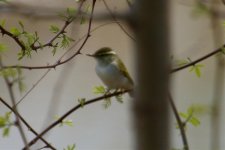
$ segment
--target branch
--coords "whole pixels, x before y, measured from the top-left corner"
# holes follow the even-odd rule
[[[43,66],[26,66],[16,65],[6,66],[2,66],[2,68],[0,70],[1,72],[3,69],[14,68],[27,69],[31,70],[36,69],[48,69],[55,68],[60,65],[63,65],[59,63],[60,61],[63,57],[64,55],[65,57],[65,54],[72,50],[79,42],[85,38],[86,38],[86,34],[84,35],[79,39],[78,39],[76,43],[75,43],[62,55],[58,61],[51,65]],[[119,23],[115,21],[112,22],[108,22],[100,25],[92,29],[90,32],[91,33],[104,26],[115,23]]]
[[[16,124],[18,129],[21,137],[25,146],[26,146],[26,149],[29,150],[29,148],[25,145],[27,145],[27,141],[24,130],[23,130],[19,117],[17,116],[18,112],[17,107],[15,107],[16,103],[14,93],[12,87],[13,84],[11,83],[7,76],[3,76],[4,79],[9,92],[9,95],[11,99],[13,105],[13,109],[16,113],[15,112]],[[1,57],[0,60],[0,67],[2,67]]]
[[[104,100],[111,97],[123,94],[129,92],[128,90],[125,91],[117,92],[105,95],[89,100],[85,101],[83,104],[79,104],[74,107],[67,112],[61,117],[50,125],[37,136],[30,142],[29,142],[27,146],[29,146],[29,147],[36,143],[39,138],[41,137],[54,127],[59,124],[67,117],[71,114],[73,113],[80,108],[84,107],[85,106],[99,101]],[[23,150],[25,150],[24,148]]]
[[[36,51],[41,48],[43,48],[49,46],[53,46],[53,43],[60,35],[65,33],[65,29],[75,20],[78,15],[80,15],[82,6],[84,2],[85,1],[82,1],[78,9],[78,12],[76,16],[74,16],[71,20],[71,18],[67,20],[66,20],[64,25],[58,33],[46,43],[42,45],[36,46],[35,47],[35,43],[38,41],[34,41],[34,43],[30,45],[30,48],[35,51]],[[20,41],[20,39],[16,36],[11,33],[5,29],[0,24],[0,31],[2,34],[3,35],[7,35],[13,39],[14,39],[15,42],[20,46],[22,51],[24,52],[22,53],[25,53],[26,47],[23,42],[24,41]]]
[[[179,67],[172,69],[170,73],[174,73],[189,67],[194,65],[212,56],[218,53],[223,51],[223,49],[225,46],[224,44],[223,46],[205,55],[197,59],[196,60],[189,63],[180,67]]]
[[[83,46],[80,48],[79,48],[77,52],[67,60],[62,61],[58,60],[55,64],[44,66],[20,66],[16,65],[6,66],[2,66],[2,69],[1,67],[0,71],[4,69],[10,68],[14,68],[29,69],[29,70],[36,69],[43,69],[56,68],[58,66],[63,64],[67,62],[77,55],[81,53],[80,52]],[[185,65],[175,68],[171,69],[170,73],[174,73],[180,71],[196,64],[216,54],[223,51],[223,49],[225,46],[224,44],[223,46],[203,56]],[[107,23],[102,25],[101,25],[96,28],[98,28],[105,25],[109,24],[111,23]],[[89,34],[93,31],[89,31],[91,32],[85,36],[87,37],[84,37],[87,38],[91,35]],[[117,22],[112,22],[115,23],[119,23]],[[85,39],[85,43],[86,43],[86,39]],[[94,31],[96,29],[95,27]],[[75,45],[78,43],[74,44]],[[73,45],[72,47],[74,47]]]
[[[180,130],[183,143],[184,147],[184,150],[189,150],[189,147],[185,131],[185,125],[182,121],[180,117],[177,109],[172,98],[171,94],[169,92],[169,98],[168,96],[169,102],[171,106],[177,122]]]
[[[7,103],[6,104],[6,100],[5,102],[0,96],[0,101],[9,109],[17,116],[18,116],[18,117],[26,126],[29,130],[30,131],[36,135],[37,137],[38,134],[26,121],[21,115],[17,112]],[[41,137],[39,138],[45,143],[47,147],[53,149],[51,150],[56,150],[56,148],[55,148],[49,143],[44,139]]]
[[[90,36],[92,23],[94,10],[95,2],[92,7],[91,13],[89,21],[88,29],[87,33],[84,38],[84,40],[80,47],[78,49],[76,53],[75,53],[71,56],[65,60],[64,61],[58,60],[55,64],[44,66],[20,66],[16,65],[10,66],[2,66],[2,69],[10,68],[14,68],[29,69],[29,70],[34,69],[45,69],[56,68],[58,66],[66,63],[72,59],[79,54],[81,54],[80,52]],[[67,23],[66,22],[64,26],[66,26]],[[0,70],[1,72],[1,68]]]
[[[36,46],[33,44],[35,44],[34,42],[31,46],[32,49],[36,51],[38,49],[43,48],[49,46],[53,46],[53,42],[62,34],[65,33],[65,30],[72,21],[67,21],[69,20],[65,21],[64,25],[61,29],[50,41],[45,44],[40,46]]]
[[[35,50],[45,47],[49,46],[53,46],[53,42],[62,34],[65,33],[65,29],[76,19],[76,17],[82,13],[81,9],[84,3],[84,1],[81,1],[81,4],[79,6],[77,15],[75,16],[71,19],[66,20],[63,27],[61,29],[50,41],[45,44],[44,44],[40,46],[34,46],[35,43],[32,44],[31,47],[34,51]]]
[[[2,66],[0,70],[1,71],[2,69],[13,68],[31,69],[49,69],[36,83],[24,96],[20,99],[16,105],[20,103],[35,87],[43,78],[47,75],[51,68],[55,68],[56,66],[61,65],[69,61],[79,54],[80,54],[80,52],[90,36],[92,23],[93,18],[93,14],[95,5],[95,1],[92,6],[91,16],[90,16],[88,29],[87,34],[83,37],[85,38],[83,42],[77,51],[77,52],[67,59],[63,61],[58,60],[55,64],[47,66],[38,66],[34,67],[28,66],[17,66],[19,65],[11,66]],[[106,24],[104,24],[99,26],[92,30],[93,31],[105,25],[110,24],[108,23]],[[80,40],[72,46],[69,50],[71,50],[74,46],[80,42]],[[65,55],[65,53],[64,53],[61,58]],[[68,52],[67,50],[66,54],[67,52]]]
[[[103,2],[106,8],[114,21],[116,21],[118,25],[121,29],[128,37],[134,41],[136,41],[136,39],[128,33],[124,27],[122,26],[120,22],[118,22],[116,17],[111,10],[105,0],[103,0]]]
[[[2,36],[6,35],[10,37],[21,47],[22,51],[26,51],[24,50],[26,49],[24,44],[19,40],[18,36],[16,36],[11,33],[4,28],[2,27],[4,26],[0,25],[0,31],[2,34]]]

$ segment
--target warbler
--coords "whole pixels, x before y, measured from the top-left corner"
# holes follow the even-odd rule
[[[126,68],[124,64],[115,51],[108,47],[103,47],[98,50],[93,54],[86,54],[89,56],[94,57],[97,62],[95,69],[96,73],[98,76],[107,87],[109,91],[110,90],[114,89],[117,90],[132,90],[128,93],[132,96],[133,96],[132,92],[133,94],[134,83]]]

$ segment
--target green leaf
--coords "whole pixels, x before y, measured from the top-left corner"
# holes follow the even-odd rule
[[[20,29],[15,28],[17,27],[12,27],[10,30],[10,34],[11,32],[14,36],[18,36],[22,34],[19,30]]]
[[[80,25],[81,23],[81,25],[86,23],[86,18],[83,16],[81,16]]]
[[[6,119],[2,116],[0,116],[0,128],[1,128],[5,127],[6,123]]]
[[[221,50],[222,53],[225,54],[225,47],[222,47]],[[225,22],[224,21],[224,23],[225,23]],[[225,27],[225,24],[224,25]]]
[[[18,83],[18,87],[21,94],[22,93],[25,91],[26,87],[24,83],[21,79],[19,79]]]
[[[65,119],[64,121],[63,119],[63,124],[71,127],[73,126],[73,121],[69,119]]]
[[[111,105],[111,99],[110,98],[106,98],[105,100],[104,98],[104,102],[103,105],[105,109],[109,108]]]
[[[1,19],[0,26],[4,27],[6,22],[6,19],[3,19],[2,21]]]
[[[120,95],[115,96],[116,100],[120,103],[123,103],[123,99],[122,94]]]
[[[177,66],[182,66],[188,64],[190,62],[187,60],[177,60],[176,62]]]
[[[80,24],[82,24],[86,23],[87,20],[85,16],[83,14],[81,17]],[[89,12],[91,7],[90,6],[88,3],[85,7],[86,7],[84,11],[87,15],[88,13]]]
[[[0,76],[9,77],[15,78],[17,74],[17,71],[15,69],[11,68],[8,68],[0,71]]]
[[[68,145],[67,148],[62,149],[65,150],[75,150],[75,144],[71,145],[72,146]]]
[[[55,46],[54,45],[52,52],[52,53],[54,57],[57,51],[57,47]]]
[[[192,116],[190,120],[189,121],[192,125],[196,127],[200,125],[200,123],[199,119],[193,116]]]
[[[17,53],[17,59],[19,60],[23,59],[24,55],[25,56],[22,50],[21,51]]]
[[[198,115],[202,115],[206,114],[210,112],[210,107],[206,105],[200,104],[195,104],[191,105],[188,109],[188,111],[192,111],[190,110],[194,111],[194,113]]]
[[[194,71],[197,77],[201,77],[201,68],[205,65],[197,64],[193,66],[192,66],[189,71],[191,72]]]
[[[6,3],[8,1],[6,0],[0,0],[0,2]]]
[[[6,51],[7,51],[7,46],[5,44],[1,44],[0,42],[0,53],[2,53]]]
[[[3,137],[5,137],[9,136],[10,129],[11,128],[7,127],[3,129]]]
[[[210,14],[210,10],[208,6],[204,3],[200,1],[196,1],[195,7],[193,7],[192,15],[195,17],[198,17],[202,15],[206,15]]]
[[[79,99],[78,100],[78,101],[80,104],[82,108],[83,108],[86,101],[86,99],[85,98],[81,98]]]
[[[12,112],[6,112],[5,114],[5,118],[9,123],[10,121],[10,119]]]
[[[61,48],[67,48],[69,46],[70,42],[71,42],[75,40],[65,35],[63,35],[61,43]]]
[[[50,31],[53,33],[58,33],[60,31],[59,27],[55,26],[56,25],[51,25],[50,27]]]
[[[68,16],[72,17],[76,15],[77,11],[75,8],[69,7],[68,7],[66,11],[68,15]]]
[[[184,113],[180,112],[179,114],[182,118],[187,119],[188,117],[188,115]]]
[[[195,67],[195,72],[198,78],[199,77],[201,76],[201,72],[199,67]]]
[[[64,125],[66,125],[72,127],[73,125],[73,121],[70,119],[66,119],[62,120],[59,126],[62,127]],[[57,120],[59,119],[59,116],[57,116],[53,117]]]
[[[22,30],[23,32],[24,30],[24,23],[23,25],[22,21],[18,21],[19,24]]]
[[[29,49],[30,49],[30,45],[31,45],[35,42],[36,38],[37,37],[33,34],[29,33],[25,33],[24,35],[27,39],[27,44],[28,44],[26,48]]]
[[[191,124],[196,127],[200,125],[200,121],[197,117],[193,116],[195,115],[195,109],[194,111],[193,106],[192,106],[187,109],[187,113],[180,112],[179,115],[186,120],[184,121],[187,122]]]
[[[16,67],[18,76],[17,83],[18,81],[18,86],[20,93],[24,92],[26,88],[26,87],[23,81],[22,72],[22,70],[19,66],[17,69]]]
[[[96,94],[105,94],[107,90],[106,91],[105,87],[101,86],[97,86],[93,88],[93,93]]]

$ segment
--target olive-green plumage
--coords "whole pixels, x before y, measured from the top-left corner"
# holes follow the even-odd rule
[[[106,86],[110,89],[129,89],[129,90],[133,89],[134,84],[132,79],[127,70],[124,64],[116,53],[111,48],[107,47],[103,47],[95,52],[93,55],[88,55],[93,57],[97,60],[97,64],[95,69],[97,74]]]

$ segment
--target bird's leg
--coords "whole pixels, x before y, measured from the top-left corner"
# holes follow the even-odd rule
[[[111,101],[110,96],[109,98],[105,98],[104,101],[105,103],[102,105],[106,108],[107,108],[111,105]],[[106,89],[106,90],[104,94],[104,96],[108,96],[106,95],[110,94],[111,89],[107,88]]]
[[[106,87],[106,91],[104,95],[106,95],[110,94],[111,89],[107,88]]]

